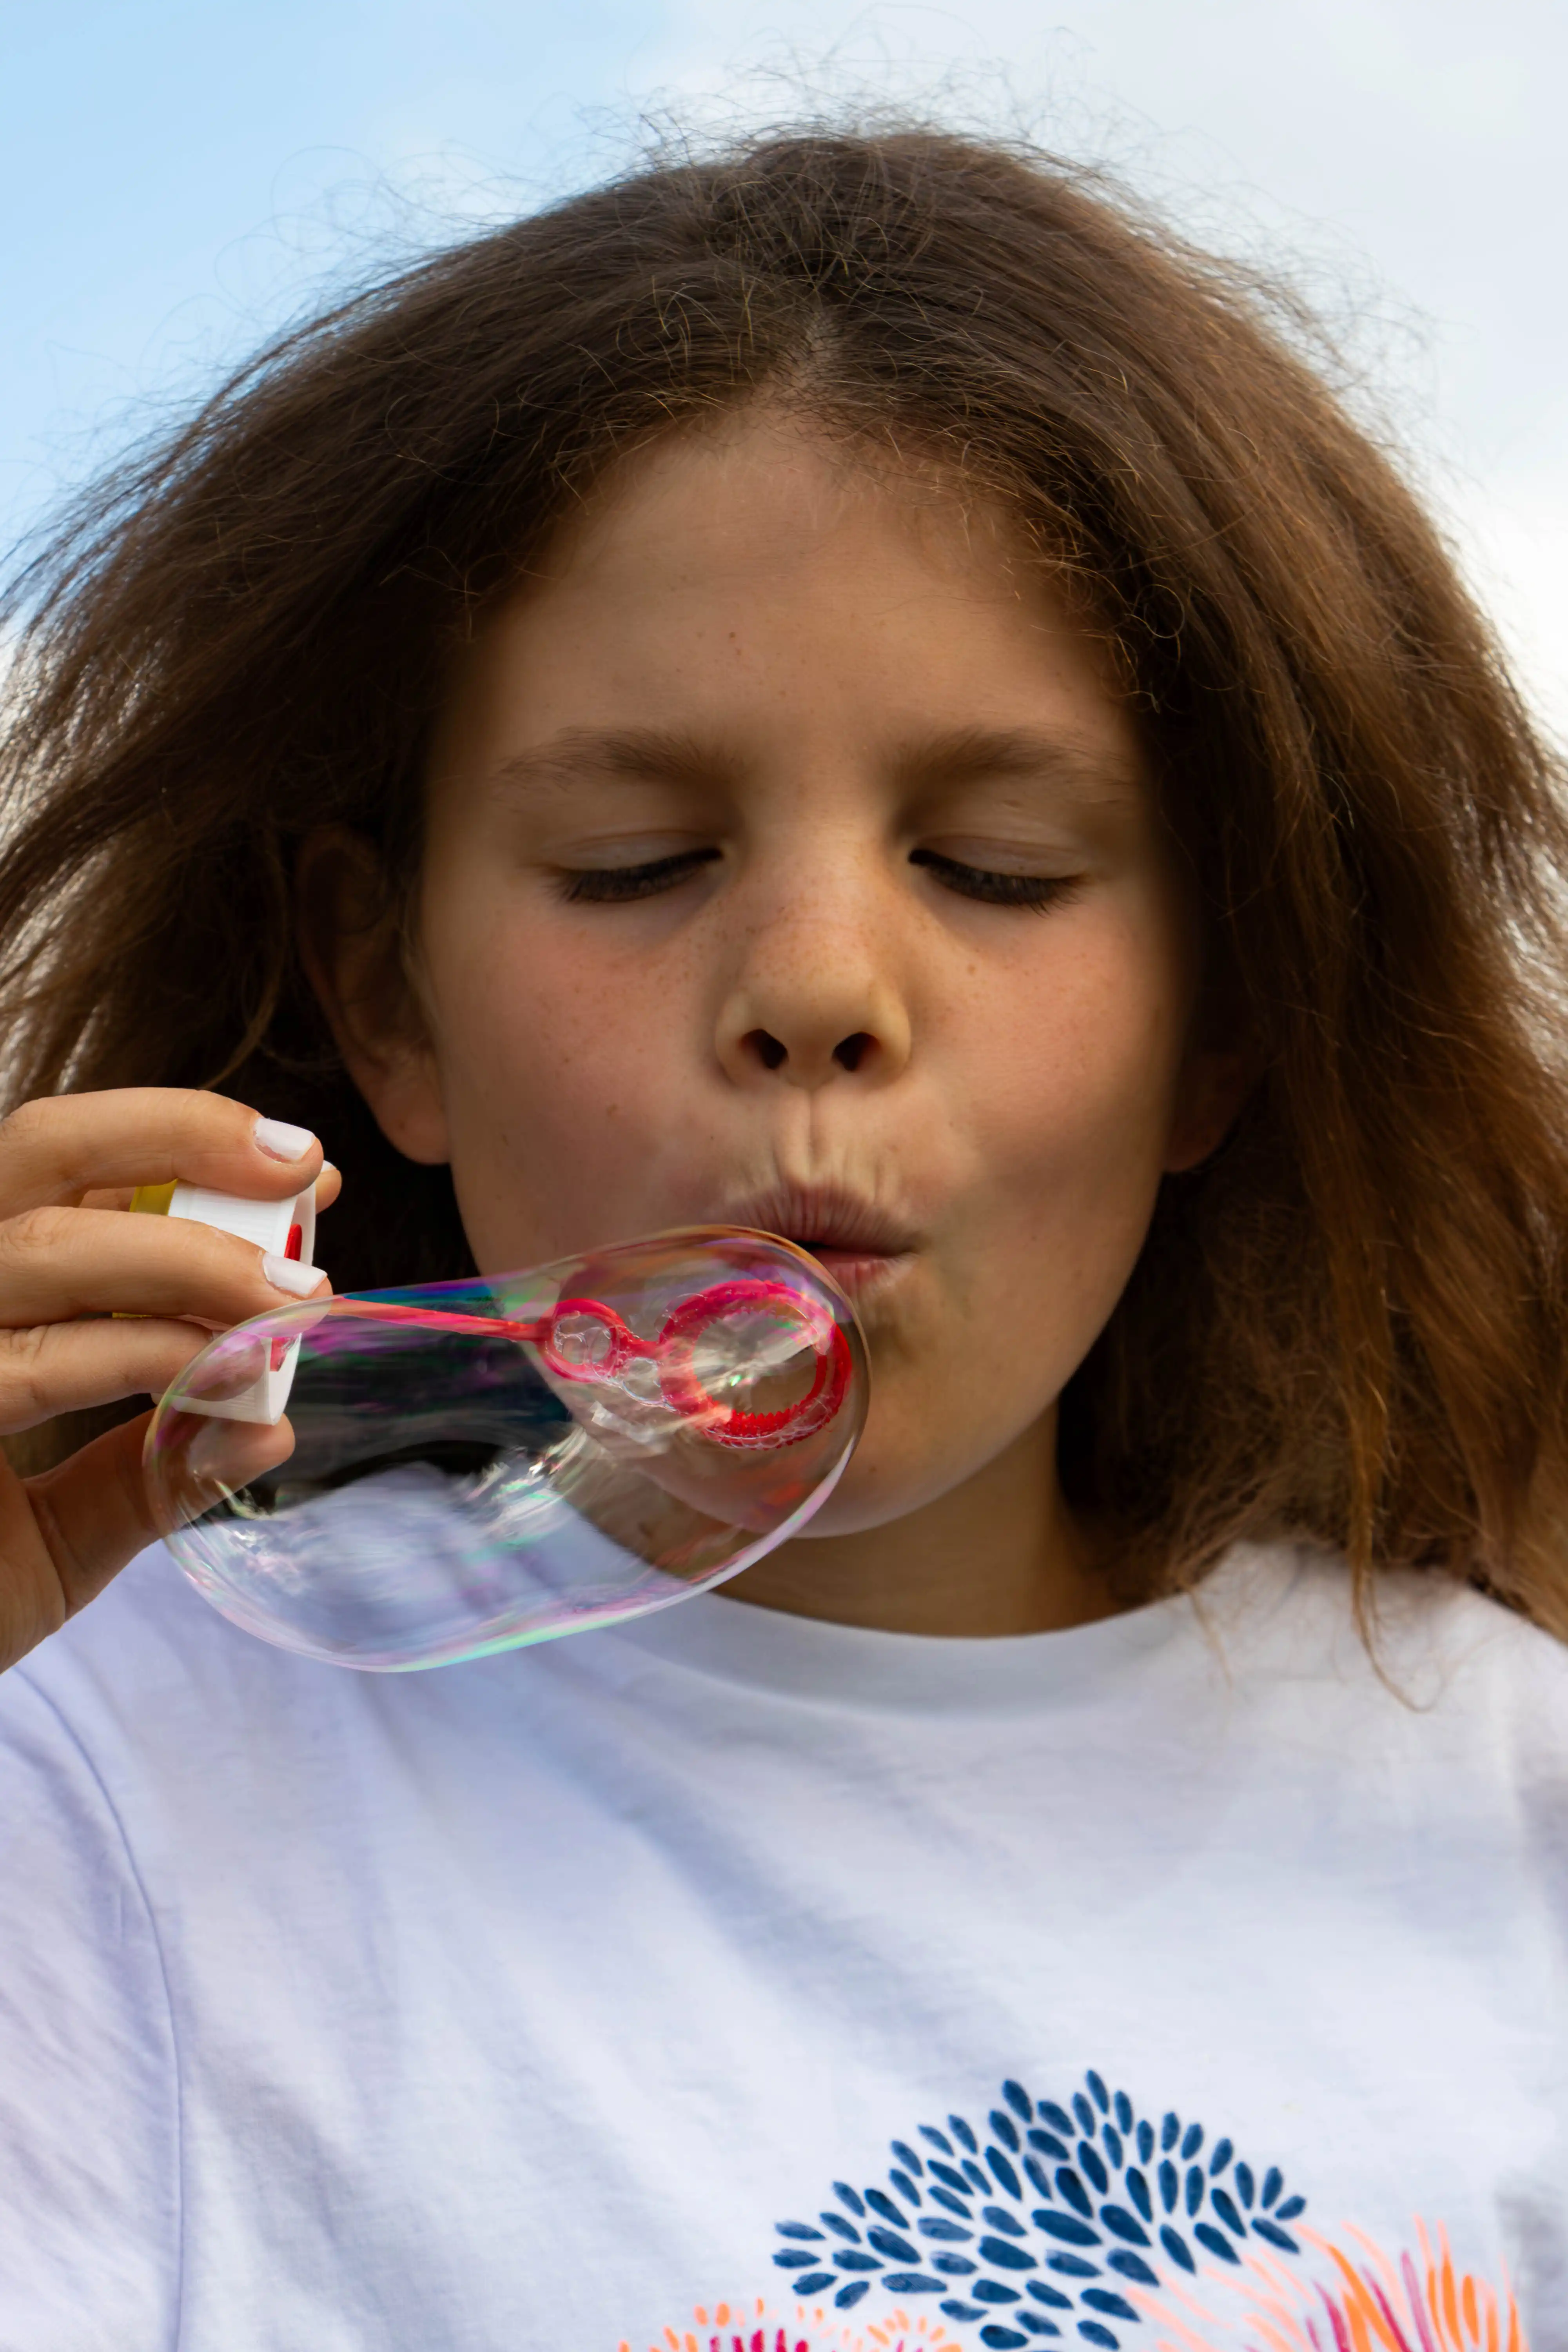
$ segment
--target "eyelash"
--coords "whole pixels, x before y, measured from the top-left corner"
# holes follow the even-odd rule
[[[942,886],[959,895],[982,903],[1041,911],[1074,895],[1079,887],[1078,877],[1006,874],[973,867],[928,848],[912,851],[910,863],[928,868]]]
[[[648,863],[618,868],[582,869],[562,875],[563,895],[567,903],[626,903],[657,895],[690,877],[702,866],[717,860],[718,850],[705,849],[680,853]]]
[[[1071,896],[1079,888],[1077,878],[1006,874],[973,867],[928,849],[911,852],[910,864],[927,868],[942,887],[979,903],[1042,911]],[[719,857],[718,850],[683,852],[668,857],[626,867],[570,870],[561,877],[563,898],[570,904],[612,904],[635,902],[672,889]]]

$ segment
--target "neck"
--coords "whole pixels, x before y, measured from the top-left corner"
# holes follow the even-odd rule
[[[798,1538],[721,1589],[726,1596],[766,1608],[871,1629],[936,1636],[994,1637],[1059,1630],[1109,1615],[1115,1607],[1085,1532],[1065,1504],[1056,1470],[1054,1411],[963,1484],[893,1523],[852,1534]]]

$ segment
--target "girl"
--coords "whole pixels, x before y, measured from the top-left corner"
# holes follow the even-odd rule
[[[1554,773],[1429,522],[1247,286],[1053,161],[920,133],[771,137],[713,162],[662,166],[437,256],[283,340],[156,455],[91,496],[23,583],[3,908],[16,1109],[0,1133],[3,1421],[45,1450],[5,1485],[4,1739],[0,2342],[26,2352],[751,2347],[1462,2347],[1568,2345],[1564,1441],[1563,824]],[[203,1608],[150,1541],[139,1412],[217,1328],[319,1280],[224,1234],[118,1213],[138,1181],[330,1198],[326,1255],[342,1289],[494,1270],[710,1218],[785,1233],[855,1288],[875,1365],[871,1423],[830,1512],[729,1591],[610,1633],[410,1678],[339,1674],[250,1642]]]

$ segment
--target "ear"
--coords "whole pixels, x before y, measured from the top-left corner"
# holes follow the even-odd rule
[[[436,1056],[421,1006],[406,969],[398,912],[373,845],[347,828],[331,825],[310,835],[301,852],[297,877],[301,960],[349,1073],[387,1139],[408,1159],[431,1165],[449,1158],[447,1126]]]
[[[1205,1048],[1190,1049],[1181,1070],[1163,1165],[1165,1173],[1187,1172],[1205,1160],[1224,1141],[1258,1076],[1254,1055],[1248,1050]]]

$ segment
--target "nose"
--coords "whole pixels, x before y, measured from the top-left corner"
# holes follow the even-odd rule
[[[833,1083],[884,1084],[908,1066],[911,1046],[910,1019],[903,991],[896,985],[867,929],[843,917],[830,924],[805,923],[784,917],[752,934],[743,969],[721,1007],[716,1037],[718,1057],[731,1081],[748,1086],[770,1080],[812,1092]]]

